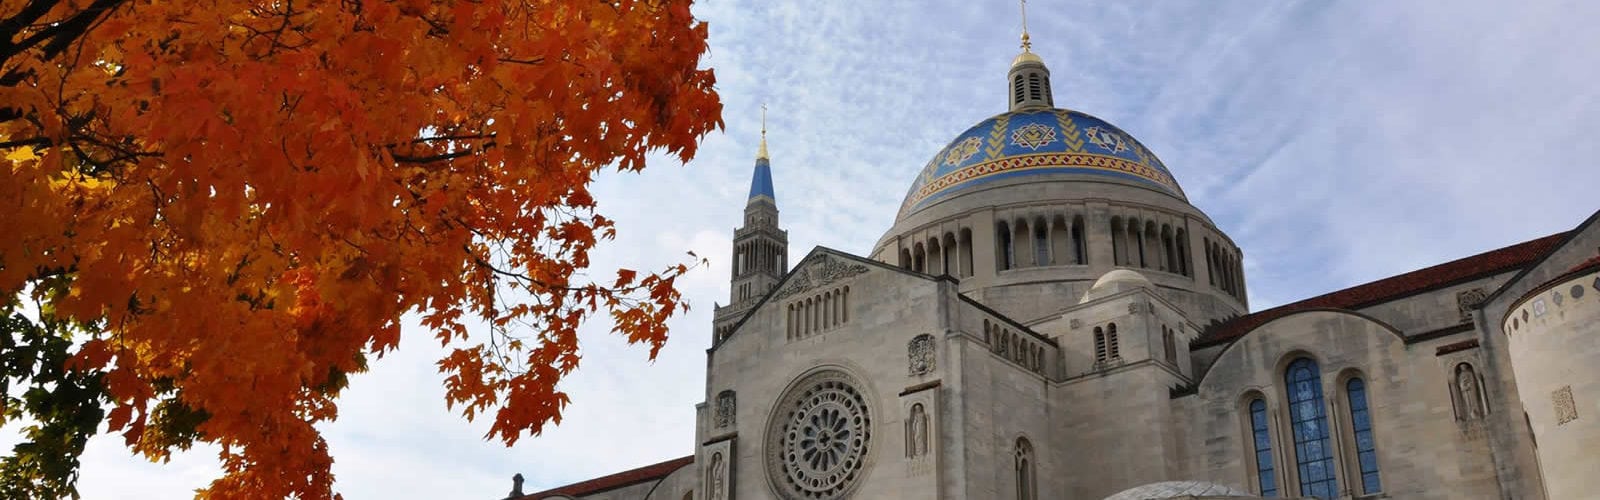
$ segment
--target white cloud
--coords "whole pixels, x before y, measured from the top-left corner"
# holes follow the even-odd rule
[[[1394,2],[1305,3],[1249,1],[1178,4],[1048,2],[1029,2],[1035,49],[1052,66],[1057,103],[1116,122],[1161,155],[1188,193],[1245,251],[1253,301],[1257,309],[1570,228],[1594,210],[1600,144],[1587,137],[1600,123],[1592,50],[1600,39],[1587,20],[1600,18],[1600,4],[1574,1],[1527,4]],[[583,336],[584,366],[563,385],[574,397],[563,424],[510,449],[481,440],[485,424],[466,424],[444,410],[432,362],[439,354],[425,332],[408,328],[403,349],[355,380],[340,421],[327,427],[341,490],[350,498],[500,498],[514,472],[528,476],[530,492],[691,453],[693,405],[701,400],[712,303],[727,298],[728,238],[740,219],[758,136],[760,105],[767,102],[776,191],[794,262],[817,244],[865,254],[890,224],[912,176],[947,140],[981,119],[1004,110],[1003,76],[1016,46],[1016,17],[1011,3],[940,0],[775,2],[706,0],[695,11],[712,26],[710,65],[717,69],[728,130],[710,135],[692,165],[660,159],[643,175],[606,175],[595,188],[604,212],[618,220],[620,237],[596,256],[596,270],[624,266],[649,269],[684,260],[690,249],[714,261],[683,283],[696,308],[673,322],[673,338],[655,363],[596,324]],[[210,452],[195,452],[165,467],[131,466],[113,438],[100,438],[84,469],[86,498],[174,498],[204,484]]]

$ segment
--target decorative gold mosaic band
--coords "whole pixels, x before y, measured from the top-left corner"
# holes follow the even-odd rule
[[[1154,168],[1134,162],[1114,157],[1084,153],[1043,153],[1008,157],[959,169],[927,183],[917,190],[910,205],[914,206],[933,194],[962,183],[997,174],[1013,172],[1034,168],[1083,168],[1107,170],[1133,175],[1162,185],[1174,193],[1179,192],[1170,176]]]

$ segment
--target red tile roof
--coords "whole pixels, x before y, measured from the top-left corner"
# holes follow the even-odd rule
[[[1600,255],[1597,255],[1575,266],[1568,270],[1568,273],[1574,272],[1596,266],[1600,266]]]
[[[1354,310],[1462,281],[1479,278],[1523,267],[1536,261],[1555,248],[1569,234],[1564,232],[1356,286],[1235,318],[1210,327],[1191,346],[1197,348],[1227,343],[1272,320],[1300,311],[1328,308]]]
[[[605,476],[523,496],[518,500],[536,500],[561,495],[573,497],[592,494],[649,481],[660,480],[680,468],[693,463],[694,458],[692,455]]]

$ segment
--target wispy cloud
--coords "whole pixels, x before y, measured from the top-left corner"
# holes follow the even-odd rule
[[[1600,3],[1574,1],[1509,5],[1498,2],[1056,2],[1029,2],[1035,49],[1051,65],[1057,103],[1118,123],[1162,157],[1195,202],[1245,250],[1253,304],[1261,308],[1566,229],[1597,209],[1593,187],[1600,184],[1600,142],[1588,137],[1600,124],[1599,71],[1590,54],[1600,39],[1587,21],[1600,17]],[[510,449],[482,441],[483,423],[467,425],[443,409],[432,340],[421,329],[407,328],[404,348],[355,380],[340,421],[327,427],[341,490],[350,498],[499,498],[509,490],[511,473],[523,472],[532,491],[692,453],[693,405],[702,400],[712,302],[727,301],[728,237],[740,218],[758,136],[760,105],[767,102],[777,196],[791,243],[791,262],[818,244],[865,254],[889,226],[913,175],[950,137],[1004,108],[1004,72],[1017,47],[1014,3],[928,0],[786,2],[706,0],[695,11],[712,25],[711,65],[717,69],[728,128],[707,138],[697,160],[686,167],[661,158],[646,174],[605,176],[596,188],[604,211],[619,220],[620,237],[596,258],[596,268],[665,266],[692,249],[714,262],[685,283],[696,308],[673,323],[673,338],[655,363],[598,324],[583,337],[584,366],[563,386],[574,398],[562,425]],[[113,437],[96,439],[83,478],[86,498],[171,498],[184,496],[210,478],[212,451],[196,451],[163,468],[135,463]]]

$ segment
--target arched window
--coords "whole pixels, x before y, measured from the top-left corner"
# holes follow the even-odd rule
[[[1126,264],[1125,251],[1126,245],[1123,240],[1123,232],[1121,228],[1121,218],[1114,217],[1109,221],[1112,247],[1113,261],[1114,265],[1120,266]]]
[[[942,273],[949,276],[960,276],[960,270],[957,262],[958,254],[956,238],[953,233],[944,233],[942,248],[944,259],[941,268]]]
[[[996,228],[996,238],[1001,270],[1008,270],[1014,268],[1014,246],[1011,240],[1011,233],[1009,226],[1006,222],[999,222]]]
[[[1094,337],[1096,358],[1096,362],[1105,362],[1107,359],[1107,349],[1104,331],[1101,327],[1094,327]]]
[[[1087,264],[1087,249],[1084,237],[1084,223],[1081,216],[1074,218],[1071,230],[1071,237],[1074,250],[1075,263],[1079,265]]]
[[[927,257],[926,250],[923,243],[919,242],[914,245],[912,264],[912,270],[918,272],[924,272]]]
[[[899,264],[901,268],[906,269],[911,269],[911,255],[908,249],[903,248],[900,249]]]
[[[1019,74],[1013,78],[1013,104],[1024,102],[1024,84],[1023,75]]]
[[[1328,435],[1326,407],[1317,363],[1309,358],[1300,358],[1290,364],[1285,375],[1287,383],[1291,426],[1295,449],[1301,495],[1323,498],[1335,498],[1338,492],[1334,460]]]
[[[1109,323],[1107,329],[1106,339],[1108,359],[1113,360],[1120,359],[1117,325],[1114,323]]]
[[[1035,460],[1032,446],[1026,438],[1018,438],[1015,447],[1016,488],[1018,500],[1037,500],[1037,492],[1035,468]]]
[[[958,246],[959,250],[960,272],[960,276],[973,276],[973,260],[972,255],[973,251],[972,240],[972,234],[970,229],[964,228],[960,230],[960,238]]]
[[[1254,453],[1254,457],[1259,493],[1265,497],[1276,497],[1278,492],[1277,481],[1272,454],[1271,442],[1266,405],[1264,399],[1256,398],[1249,403],[1250,422]]]
[[[1050,243],[1048,239],[1048,232],[1046,227],[1042,220],[1035,222],[1033,229],[1033,236],[1034,264],[1037,266],[1047,266],[1051,264],[1050,259]]]
[[[1368,403],[1364,382],[1361,378],[1351,378],[1346,383],[1347,398],[1351,415],[1351,428],[1358,460],[1363,494],[1374,494],[1381,491],[1381,485]]]

